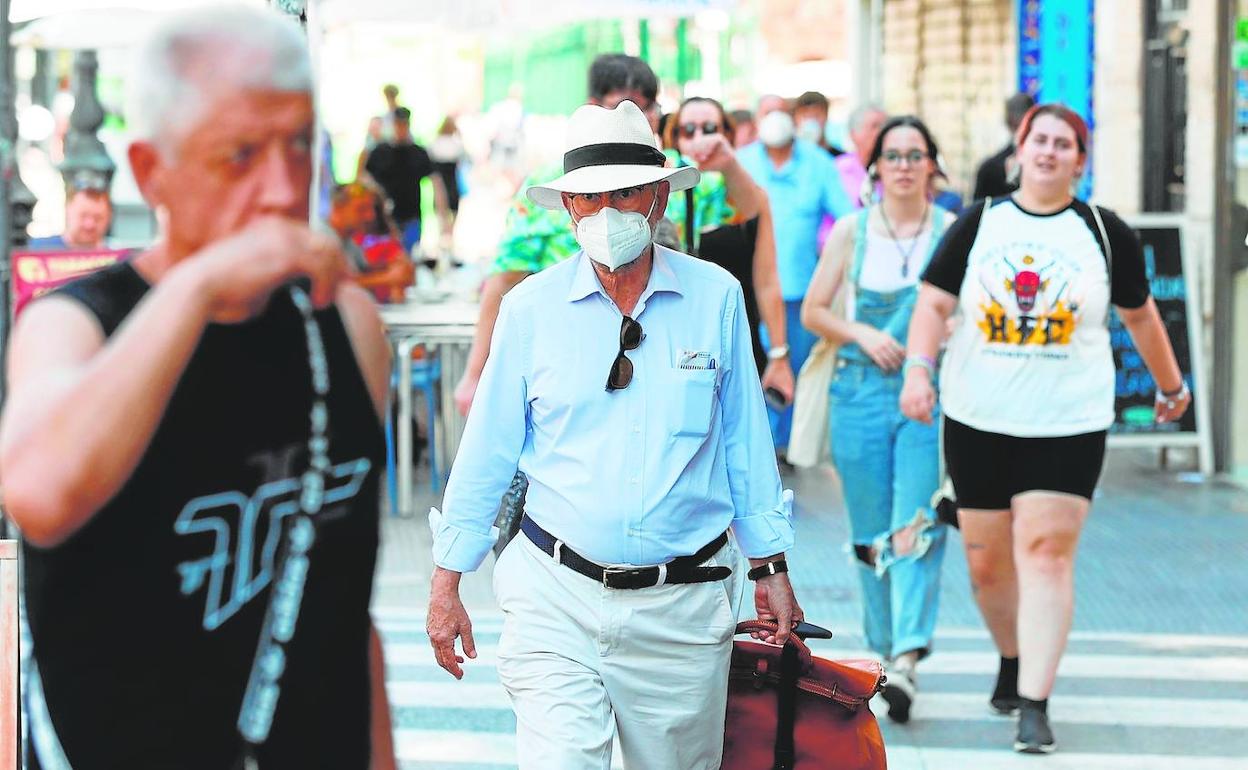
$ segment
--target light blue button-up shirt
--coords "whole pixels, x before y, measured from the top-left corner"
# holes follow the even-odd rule
[[[630,386],[610,393],[604,388],[619,345],[622,314],[601,286],[589,258],[582,254],[528,278],[505,295],[491,347],[446,490],[441,521],[435,527],[433,550],[436,565],[459,572],[477,569],[495,541],[491,530],[501,498],[518,467],[529,479],[525,510],[536,523],[585,557],[603,564],[653,565],[694,553],[731,526],[745,555],[757,558],[788,550],[794,544],[790,492],[782,490],[750,340],[741,286],[720,267],[656,245],[651,277],[633,312],[645,335],[639,347],[628,353],[635,372]],[[701,354],[696,369],[679,367],[687,354]]]
[[[762,142],[754,142],[738,151],[738,159],[757,184],[767,192],[773,214],[778,270],[783,298],[787,301],[801,300],[805,295],[818,261],[818,231],[824,215],[840,218],[854,209],[842,185],[839,171],[829,153],[817,145],[799,139],[794,141],[793,154],[785,164],[777,169],[768,156]]]

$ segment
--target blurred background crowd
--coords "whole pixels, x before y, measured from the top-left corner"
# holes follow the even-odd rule
[[[1145,0],[1128,6],[1084,0],[643,0],[413,2],[324,0],[309,5],[285,0],[275,5],[306,7],[319,77],[322,121],[321,216],[352,244],[353,257],[380,300],[399,300],[411,285],[428,296],[475,296],[498,259],[514,198],[525,178],[560,157],[567,115],[590,96],[586,73],[596,56],[620,52],[646,60],[659,79],[655,102],[669,149],[680,130],[671,121],[686,97],[709,97],[724,108],[718,128],[737,149],[758,138],[767,112],[780,108],[791,116],[794,136],[832,154],[848,197],[855,200],[873,133],[887,115],[915,114],[930,127],[942,151],[938,203],[953,212],[1003,182],[1012,115],[1020,114],[1024,97],[1063,102],[1091,126],[1090,160],[1078,192],[1123,214],[1158,212],[1176,215],[1184,229],[1191,275],[1199,279],[1216,465],[1240,476],[1248,475],[1248,397],[1248,320],[1244,206],[1248,193],[1248,34],[1247,0]],[[142,244],[154,230],[157,216],[143,205],[126,168],[125,72],[131,43],[159,17],[202,0],[87,2],[80,0],[10,0],[15,150],[30,224],[22,230],[35,244],[93,248],[108,245]]]

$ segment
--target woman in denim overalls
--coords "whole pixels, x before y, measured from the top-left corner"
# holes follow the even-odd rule
[[[905,360],[905,339],[918,291],[919,278],[951,214],[931,203],[931,180],[938,172],[937,149],[926,127],[915,117],[895,117],[885,124],[870,155],[868,191],[878,183],[884,190],[880,201],[838,222],[826,246],[802,309],[802,322],[814,332],[840,345],[829,395],[829,424],[831,455],[840,476],[850,519],[854,558],[860,575],[866,643],[888,663],[888,682],[883,693],[892,719],[906,723],[915,694],[914,665],[929,653],[937,612],[941,564],[945,545],[945,527],[937,521],[930,502],[939,485],[938,428],[904,418],[899,408]],[[844,318],[831,310],[832,299],[844,291]]]

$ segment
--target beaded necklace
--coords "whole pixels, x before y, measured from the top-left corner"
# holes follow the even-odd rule
[[[283,555],[274,571],[269,602],[239,715],[237,725],[244,742],[242,767],[251,770],[259,768],[255,750],[268,738],[280,694],[280,680],[286,665],[287,647],[292,639],[303,598],[310,563],[309,552],[317,535],[314,517],[323,506],[326,474],[330,470],[327,397],[330,384],[327,356],[320,330],[313,313],[314,309],[306,290],[299,285],[291,285],[288,293],[303,319],[313,391],[308,444],[309,466],[302,476],[298,511],[290,516],[283,543]]]

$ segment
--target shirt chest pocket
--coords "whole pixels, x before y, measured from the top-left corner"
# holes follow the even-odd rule
[[[673,411],[673,431],[676,436],[701,437],[708,435],[713,417],[716,398],[718,370],[712,369],[702,369],[690,370],[674,368],[671,372],[672,385],[669,406]]]

